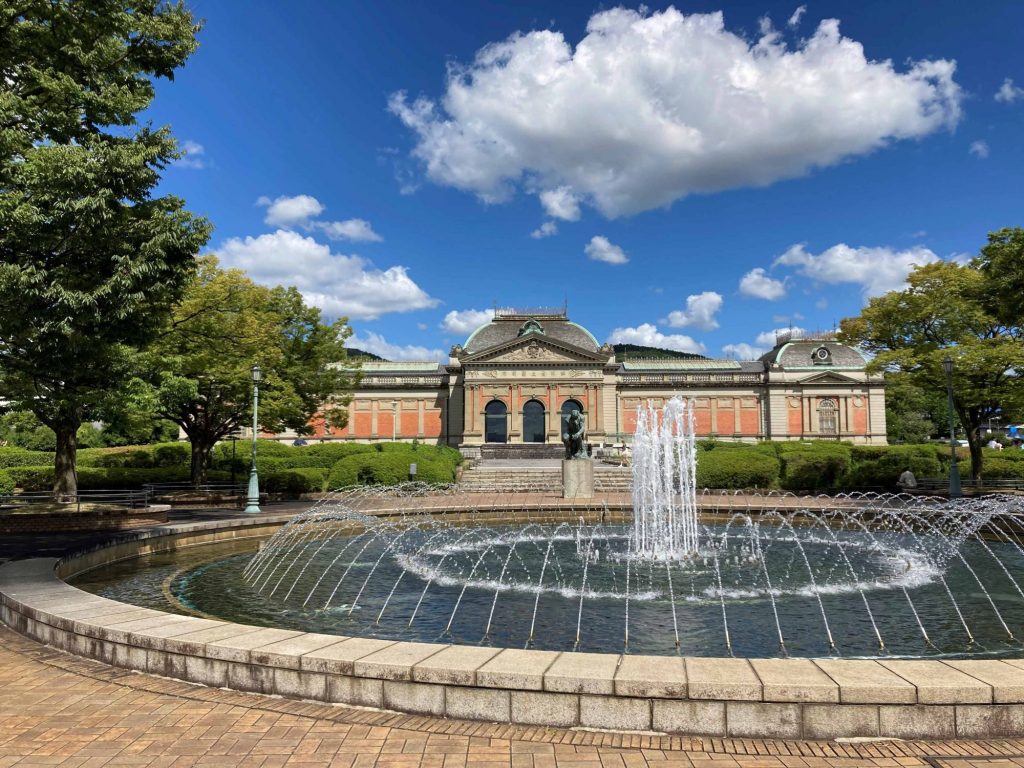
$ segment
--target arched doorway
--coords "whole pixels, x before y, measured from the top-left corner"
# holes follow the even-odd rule
[[[821,435],[834,437],[839,435],[838,420],[838,406],[835,400],[831,399],[821,400],[818,410],[819,431]]]
[[[523,443],[545,443],[545,409],[543,404],[536,400],[530,400],[524,404],[522,413],[523,427]]]
[[[569,399],[564,402],[561,407],[560,434],[565,434],[566,430],[566,421],[570,413],[574,411],[583,412],[583,408],[580,402],[573,399]]]
[[[490,443],[507,443],[507,408],[503,401],[497,400],[493,400],[485,406],[485,442]]]

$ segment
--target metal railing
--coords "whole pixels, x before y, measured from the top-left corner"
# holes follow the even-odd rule
[[[983,479],[980,483],[972,478],[962,478],[961,483],[962,488],[986,491],[1013,490],[1024,490],[1024,479]],[[918,478],[916,491],[948,491],[949,485],[949,478]]]
[[[138,509],[144,509],[150,507],[150,493],[145,488],[141,490],[91,490],[57,496],[48,491],[30,492],[0,496],[0,513],[15,511],[34,506],[59,506],[81,512],[82,506],[105,506]]]
[[[190,496],[188,497],[201,496],[205,498],[232,496],[245,496],[247,492],[247,482],[213,482],[194,486],[190,481],[176,481],[174,482],[153,483],[142,486],[152,499]]]

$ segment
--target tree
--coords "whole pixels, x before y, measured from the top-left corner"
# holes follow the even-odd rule
[[[180,198],[152,195],[161,171],[180,154],[169,129],[137,125],[136,116],[153,102],[155,78],[170,78],[196,48],[199,27],[182,4],[148,0],[25,0],[0,4],[0,304],[0,392],[14,408],[29,410],[56,433],[55,494],[76,493],[76,433],[104,395],[128,378],[132,350],[150,341],[185,286],[197,252],[209,236],[209,223],[186,212]]]
[[[1001,289],[999,275],[982,255],[966,266],[950,262],[937,262],[916,268],[908,278],[908,288],[872,299],[858,317],[842,320],[841,337],[847,342],[857,343],[875,356],[868,370],[902,372],[908,382],[934,397],[945,395],[945,377],[942,361],[948,354],[954,361],[953,381],[954,409],[967,434],[970,447],[972,475],[976,480],[982,480],[982,427],[993,416],[1019,409],[1024,399],[1024,330],[1021,316],[996,311],[998,304],[994,299]]]
[[[886,415],[887,437],[890,443],[921,443],[937,432],[936,424],[944,421],[946,404],[944,399],[939,402],[935,396],[930,397],[924,390],[907,380],[907,375],[892,371],[886,378],[885,404]]]
[[[183,300],[175,306],[168,329],[144,356],[143,366],[155,394],[157,415],[177,423],[188,436],[192,449],[191,474],[194,485],[204,483],[210,452],[218,441],[250,422],[252,403],[251,366],[259,364],[265,375],[260,385],[259,422],[262,429],[274,432],[290,429],[308,435],[310,418],[321,411],[330,425],[343,427],[347,420],[347,405],[358,371],[346,357],[344,341],[351,333],[343,318],[329,324],[321,322],[319,309],[305,305],[296,288],[268,288],[254,284],[241,270],[221,270],[212,255],[199,259],[199,269]]]

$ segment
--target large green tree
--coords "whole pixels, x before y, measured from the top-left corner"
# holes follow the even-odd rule
[[[257,285],[239,270],[221,270],[211,255],[199,260],[199,268],[182,301],[175,306],[169,326],[139,361],[152,388],[158,416],[176,422],[190,439],[192,449],[191,476],[195,485],[205,482],[209,454],[216,442],[250,422],[252,405],[251,367],[257,363],[263,371],[258,412],[260,428],[273,432],[291,429],[301,434],[310,433],[310,419],[320,413],[330,425],[344,426],[347,419],[347,404],[358,375],[358,366],[347,359],[343,341],[351,334],[344,318],[331,323],[322,323],[320,310],[306,305],[296,288],[269,288]]]
[[[877,371],[895,371],[905,375],[905,381],[936,398],[945,394],[944,357],[953,358],[953,400],[955,413],[968,436],[973,478],[980,480],[983,472],[982,429],[993,416],[1022,412],[1024,394],[1024,316],[1007,310],[998,298],[1004,288],[999,260],[983,254],[967,265],[941,261],[916,268],[908,278],[908,288],[872,299],[858,317],[845,319],[841,326],[842,339],[861,345],[875,357],[868,368]]]
[[[183,4],[156,0],[6,0],[0,4],[0,393],[14,407],[31,411],[56,433],[55,494],[76,492],[76,433],[83,422],[93,417],[97,404],[128,377],[133,350],[151,340],[194,269],[194,256],[209,237],[209,223],[186,212],[180,198],[153,194],[163,169],[181,155],[169,129],[137,124],[136,116],[153,102],[155,79],[170,79],[197,47],[198,25]]]

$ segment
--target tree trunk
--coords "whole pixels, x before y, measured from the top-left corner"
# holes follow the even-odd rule
[[[971,427],[968,433],[968,437],[971,463],[971,474],[974,481],[981,487],[982,482],[982,472],[983,460],[982,445],[980,431],[980,427]]]
[[[70,421],[53,426],[56,436],[55,470],[53,491],[54,497],[58,500],[72,500],[78,492],[76,464],[77,440],[76,436],[79,424]]]
[[[206,484],[207,480],[207,471],[210,454],[214,445],[200,438],[190,438],[191,450],[191,481],[194,488]]]

